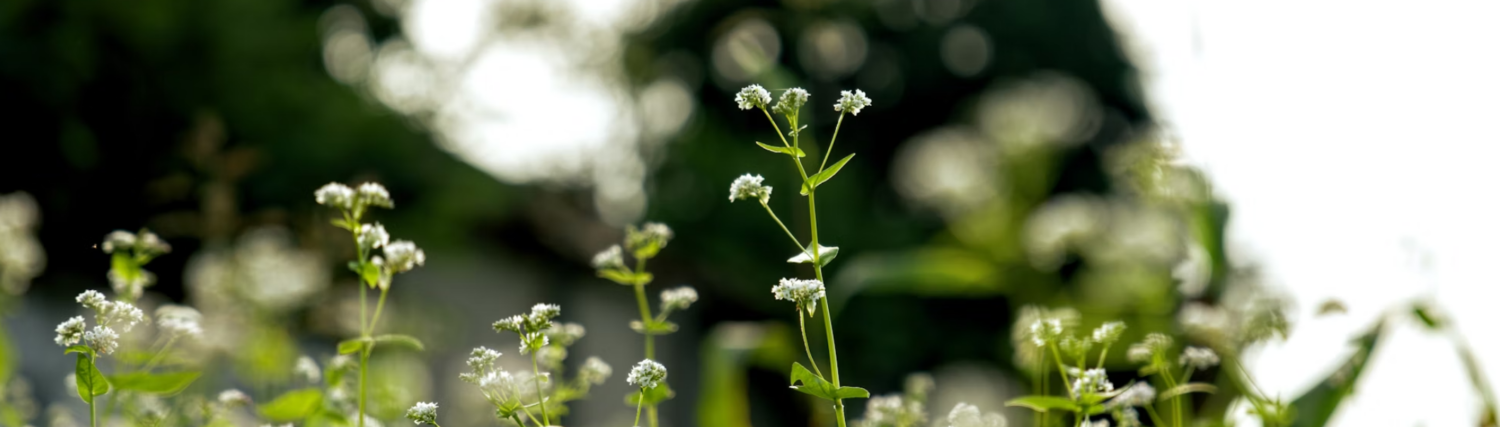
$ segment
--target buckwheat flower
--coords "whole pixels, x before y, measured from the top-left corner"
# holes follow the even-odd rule
[[[393,202],[386,188],[377,183],[364,183],[359,186],[356,195],[356,200],[358,204],[365,206],[375,206],[389,208],[393,208]]]
[[[526,321],[526,317],[519,315],[515,315],[501,319],[493,323],[492,327],[498,332],[506,331],[519,333],[523,332],[523,328]]]
[[[679,288],[664,290],[660,295],[662,311],[679,310],[685,310],[698,300],[698,295],[695,289],[689,286],[684,286]]]
[[[412,421],[417,425],[436,425],[436,412],[439,406],[435,403],[423,402],[418,402],[406,412],[406,418]]]
[[[471,352],[470,358],[467,359],[466,363],[474,372],[484,372],[492,369],[495,362],[502,354],[499,352],[482,346],[474,349]]]
[[[1105,344],[1111,343],[1118,340],[1126,327],[1124,323],[1119,321],[1111,321],[1103,324],[1094,330],[1092,334],[1093,341],[1098,343]]]
[[[613,245],[608,248],[596,254],[593,258],[591,263],[593,267],[600,270],[621,269],[627,268],[624,263],[622,248],[618,245]]]
[[[315,383],[319,381],[322,377],[320,369],[314,360],[308,356],[304,355],[299,357],[294,366],[294,373],[303,378],[306,382]]]
[[[1173,341],[1171,337],[1158,333],[1152,333],[1147,335],[1142,342],[1132,345],[1127,352],[1127,356],[1130,361],[1138,363],[1152,363],[1160,357],[1166,360],[1164,354],[1173,346]]]
[[[251,398],[240,390],[236,389],[227,389],[218,394],[217,400],[222,404],[226,406],[234,406],[249,405],[251,402]]]
[[[554,304],[538,303],[531,308],[530,317],[530,321],[534,324],[539,324],[547,322],[560,315],[560,306]]]
[[[867,106],[872,105],[872,101],[868,98],[862,90],[857,89],[853,91],[841,91],[841,97],[834,106],[835,111],[850,113],[857,116],[860,111]]]
[[[648,244],[653,244],[660,248],[665,248],[670,240],[674,237],[673,231],[666,225],[662,223],[649,222],[642,225],[638,232],[632,233],[628,233],[627,240],[627,245],[633,249],[642,247]]]
[[[76,297],[76,301],[84,307],[97,311],[107,301],[103,294],[93,290],[87,290]]]
[[[643,388],[654,388],[667,378],[667,369],[659,363],[650,359],[644,359],[632,368],[627,377],[627,382],[631,385]]]
[[[612,367],[598,357],[589,357],[579,369],[578,377],[589,384],[598,385],[603,384],[612,374]]]
[[[128,303],[121,301],[101,303],[96,311],[96,321],[102,325],[117,326],[121,327],[121,332],[127,333],[131,331],[135,325],[145,321],[145,316],[143,311]]]
[[[55,330],[57,334],[55,341],[59,346],[67,347],[77,343],[83,339],[86,327],[85,321],[82,316],[76,316],[65,321],[58,325]]]
[[[1073,395],[1080,395],[1086,393],[1104,393],[1112,391],[1113,387],[1112,383],[1108,380],[1106,372],[1102,369],[1089,369],[1076,376],[1072,386]]]
[[[177,337],[186,336],[198,336],[202,335],[201,314],[195,309],[185,306],[168,304],[162,306],[156,310],[156,324],[159,330],[169,335]]]
[[[796,114],[803,105],[807,102],[809,95],[807,91],[801,88],[792,88],[784,91],[773,108],[772,111],[778,114],[789,115]]]
[[[754,108],[765,108],[771,101],[769,92],[758,84],[753,84],[743,88],[734,98],[740,109],[747,110]]]
[[[902,426],[923,424],[926,419],[925,409],[921,402],[907,400],[899,395],[894,394],[869,398],[862,420],[864,426]]]
[[[1006,427],[1006,419],[999,414],[993,413],[982,414],[976,406],[962,402],[960,402],[949,412],[948,421],[950,427]]]
[[[1094,343],[1087,339],[1081,339],[1071,336],[1066,336],[1061,339],[1058,344],[1059,351],[1070,359],[1079,359],[1085,357]]]
[[[140,297],[145,287],[149,287],[155,283],[155,275],[149,271],[143,270],[137,270],[137,274],[128,278],[118,270],[112,269],[107,272],[107,278],[111,285],[112,290],[118,295],[126,297],[133,300]]]
[[[358,246],[363,250],[366,251],[382,247],[389,243],[390,237],[383,225],[377,223],[373,224],[361,224],[356,233]]]
[[[95,327],[84,334],[83,338],[84,342],[98,354],[107,355],[111,354],[117,350],[119,335],[112,329],[106,326],[95,326]]]
[[[1112,414],[1119,425],[1119,427],[1143,427],[1139,417],[1138,411],[1132,407],[1127,407],[1116,411]]]
[[[580,324],[568,322],[556,323],[544,331],[551,342],[561,346],[570,346],[579,339],[586,335],[586,328]]]
[[[770,197],[772,193],[772,187],[762,185],[764,178],[759,175],[744,174],[731,183],[729,200],[732,202],[743,199],[756,199],[763,203],[768,203]]]
[[[1109,402],[1107,406],[1114,407],[1124,407],[1147,406],[1153,404],[1156,398],[1156,390],[1149,383],[1141,382],[1136,382],[1126,388]]]
[[[392,271],[398,273],[409,271],[418,266],[422,266],[425,262],[425,253],[412,242],[401,240],[397,240],[384,245],[384,260]]]
[[[116,230],[106,235],[100,246],[104,253],[113,253],[117,250],[129,250],[135,247],[136,243],[136,238],[135,234],[121,230]]]
[[[533,351],[539,350],[547,346],[551,342],[546,335],[539,332],[531,332],[522,335],[520,344],[518,348],[521,354],[528,354]]]
[[[1055,343],[1061,338],[1063,331],[1063,327],[1060,319],[1054,318],[1046,318],[1034,321],[1030,327],[1030,333],[1032,342],[1038,346],[1045,346],[1051,343]]]
[[[537,352],[537,357],[540,364],[548,369],[560,369],[564,361],[568,357],[568,352],[566,348],[559,346],[549,346],[541,347]]]
[[[170,245],[163,240],[156,234],[148,230],[143,230],[137,235],[136,242],[136,250],[149,254],[162,254],[169,253],[171,249]]]
[[[1179,361],[1182,365],[1191,367],[1195,369],[1202,370],[1218,365],[1220,362],[1220,358],[1212,349],[1201,347],[1188,347],[1184,349]]]
[[[355,200],[355,191],[346,185],[339,183],[329,183],[315,191],[315,197],[318,204],[345,210],[350,210],[354,208]]]
[[[824,285],[821,281],[814,279],[807,280],[782,278],[778,285],[774,286],[772,291],[777,300],[793,301],[805,309],[810,317],[815,312],[817,301],[825,297],[826,293]]]

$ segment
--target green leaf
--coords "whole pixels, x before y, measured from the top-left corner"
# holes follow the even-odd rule
[[[1435,331],[1445,329],[1446,323],[1443,318],[1431,307],[1425,303],[1417,303],[1412,306],[1412,314],[1425,326],[1429,329]]]
[[[111,376],[107,379],[117,390],[129,390],[152,394],[165,395],[174,395],[185,389],[200,377],[201,373],[196,371],[185,371],[181,372],[161,373],[136,372]]]
[[[1217,387],[1211,384],[1203,383],[1186,383],[1170,388],[1160,393],[1158,397],[1158,401],[1166,401],[1170,398],[1189,393],[1204,393],[1211,394],[1217,392]]]
[[[607,279],[619,284],[628,286],[649,284],[654,278],[649,272],[636,273],[631,271],[620,269],[611,269],[607,270],[602,270],[598,272],[599,277]]]
[[[1384,323],[1382,319],[1372,329],[1355,340],[1356,349],[1343,365],[1311,389],[1291,402],[1291,406],[1295,417],[1290,427],[1323,427],[1332,418],[1344,398],[1352,393],[1359,377],[1376,346],[1382,334]]]
[[[818,244],[818,259],[820,267],[828,265],[833,259],[837,257],[839,251],[839,247],[828,247]],[[803,252],[787,260],[788,263],[811,263],[814,261],[812,256],[808,252]]]
[[[840,388],[835,392],[835,396],[840,399],[853,398],[869,398],[870,394],[867,390],[859,387],[845,386]]]
[[[1028,408],[1038,412],[1045,412],[1049,410],[1061,410],[1075,412],[1081,408],[1073,401],[1063,397],[1053,396],[1033,395],[1013,399],[1006,402],[1005,406],[1018,406]]]
[[[283,423],[299,421],[317,412],[321,407],[323,396],[321,390],[314,388],[305,388],[287,392],[268,403],[258,406],[258,412],[265,418],[276,423]]]
[[[639,333],[653,335],[666,335],[676,332],[679,328],[677,324],[669,321],[657,321],[653,319],[648,323],[644,325],[638,320],[632,320],[630,323],[630,328]]]
[[[345,340],[338,344],[338,350],[339,354],[350,354],[362,351],[369,342],[369,339],[365,338],[355,338],[351,339]]]
[[[802,196],[809,194],[809,185],[814,188],[829,180],[838,173],[841,168],[856,155],[852,153],[825,169],[808,178],[808,182],[803,184],[801,191]]]
[[[796,147],[776,146],[762,143],[757,141],[756,144],[765,149],[772,152],[790,155],[794,155],[799,158],[806,156],[805,152]]]
[[[658,403],[672,398],[676,395],[664,381],[655,387],[644,390],[644,400],[641,404],[648,405],[654,405]],[[637,401],[641,399],[643,393],[639,390],[626,395],[625,403],[633,407],[637,405]]]
[[[83,345],[79,344],[75,344],[70,346],[65,349],[65,354],[75,353],[86,354],[84,355],[94,356],[94,351],[90,347]]]
[[[75,368],[75,381],[80,398],[87,403],[92,403],[94,398],[108,392],[110,388],[108,381],[95,365],[91,357],[81,352],[77,356],[77,362]],[[75,351],[70,347],[69,352]]]
[[[390,344],[418,351],[424,351],[425,347],[421,341],[413,337],[407,335],[393,334],[387,334],[374,337],[373,339],[375,344]]]
[[[379,266],[369,262],[360,263],[358,274],[365,283],[372,288],[376,287],[379,283],[381,278],[381,274]]]
[[[810,371],[798,362],[793,362],[792,370],[790,378],[791,388],[800,392],[830,400],[834,400],[838,399],[838,392],[841,390],[835,389],[833,385]],[[796,385],[800,382],[802,385]]]

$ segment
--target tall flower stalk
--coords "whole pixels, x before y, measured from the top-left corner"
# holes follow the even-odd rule
[[[387,190],[379,184],[367,183],[360,185],[357,190],[338,183],[329,183],[315,192],[316,201],[320,204],[336,209],[341,213],[341,219],[334,220],[333,224],[350,232],[357,251],[357,258],[349,263],[349,268],[359,276],[364,286],[360,286],[360,336],[340,343],[338,349],[340,354],[359,353],[358,426],[365,426],[368,360],[378,343],[393,343],[421,349],[421,342],[409,336],[395,335],[374,336],[394,275],[409,271],[425,263],[425,253],[410,241],[392,240],[380,223],[369,224],[361,222],[364,214],[374,207],[393,208],[394,204]],[[367,308],[367,288],[381,290],[372,315]]]
[[[838,427],[846,427],[843,398],[868,398],[868,392],[862,388],[842,386],[830,309],[824,289],[823,268],[837,256],[838,248],[820,245],[816,206],[816,188],[836,175],[843,166],[854,157],[853,153],[830,165],[828,162],[845,114],[855,115],[872,103],[861,90],[845,91],[833,108],[840,113],[833,135],[816,170],[811,174],[801,159],[807,156],[800,143],[800,133],[807,127],[799,123],[800,108],[808,102],[809,94],[801,88],[786,89],[775,105],[771,105],[770,92],[758,85],[751,85],[741,90],[734,99],[742,110],[759,109],[773,126],[782,144],[778,146],[757,142],[760,147],[772,152],[787,155],[793,162],[801,180],[800,193],[808,198],[809,240],[806,245],[791,232],[768,205],[772,187],[762,185],[762,176],[745,174],[731,185],[730,200],[752,199],[758,201],[770,216],[792,240],[801,252],[787,261],[793,263],[812,263],[814,268],[815,280],[784,279],[772,290],[778,298],[796,302],[804,346],[814,370],[810,372],[796,362],[792,368],[792,382],[797,390],[833,401]],[[823,376],[807,344],[805,323],[800,320],[804,309],[810,317],[819,303],[823,306],[822,316],[828,349],[830,379]],[[790,130],[784,133],[772,113],[782,116]]]

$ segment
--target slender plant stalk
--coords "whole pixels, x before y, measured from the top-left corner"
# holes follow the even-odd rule
[[[644,387],[642,387],[638,396],[637,401],[637,409],[634,422],[633,423],[633,427],[639,427],[639,421],[641,413],[642,404],[644,400],[644,394],[646,390]]]
[[[773,219],[784,231],[791,239],[797,247],[805,253],[808,253],[808,249],[802,245],[792,232],[788,229],[775,213],[771,210],[767,204],[763,203],[761,205],[763,206]]]
[[[93,386],[92,383],[93,378],[90,378],[90,389],[86,393],[91,395],[91,397],[88,401],[89,407],[90,427],[97,427],[95,404],[96,396],[92,396],[93,392],[92,391]],[[91,354],[89,356],[91,365],[97,366],[97,358]]]
[[[634,286],[635,294],[640,312],[642,325],[642,332],[645,337],[645,358],[655,360],[654,353],[654,333],[650,330],[651,320],[651,313],[645,292],[643,283],[636,283]],[[651,427],[657,427],[657,418],[656,405],[652,404],[647,409],[649,422]],[[645,259],[637,259],[636,275],[644,274],[645,263]],[[638,399],[638,406],[644,398],[644,388],[641,395]]]
[[[1182,427],[1182,407],[1180,397],[1180,396],[1175,396],[1171,399],[1173,424],[1175,427]],[[1167,383],[1169,389],[1174,388],[1178,385],[1172,376],[1169,370],[1163,369],[1162,371],[1162,377]]]
[[[1144,406],[1149,416],[1153,422],[1153,425],[1157,425],[1164,426],[1166,425],[1160,417],[1153,404],[1149,404]]]
[[[537,352],[532,350],[531,356],[534,374],[534,382],[538,399],[538,405],[540,406],[543,419],[546,425],[550,426],[550,417],[547,410],[544,396],[543,395],[541,385],[541,377],[538,366],[537,359]]]
[[[805,320],[803,316],[803,310],[799,303],[796,309],[796,314],[799,321],[799,329],[801,332],[804,348],[809,358],[809,362],[813,365],[814,371],[819,378],[824,378],[815,359],[810,351],[810,347],[808,343],[805,324]]]
[[[1072,388],[1068,386],[1068,382],[1067,373],[1061,359],[1060,352],[1055,343],[1049,343],[1054,356],[1054,359],[1059,370],[1059,374],[1062,380],[1061,386],[1067,390],[1070,399],[1075,399]]]
[[[158,365],[164,358],[168,351],[178,338],[178,336],[174,335],[168,339],[166,343],[148,362],[141,370],[148,372]]]

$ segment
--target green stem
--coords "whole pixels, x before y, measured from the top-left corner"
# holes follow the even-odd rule
[[[371,349],[368,342],[367,345],[362,349],[359,368],[360,384],[358,399],[358,410],[357,415],[359,418],[358,426],[362,427],[365,425],[365,412],[366,396],[367,374],[367,367]]]
[[[639,427],[639,421],[641,412],[642,404],[644,400],[644,396],[646,389],[642,387],[638,396],[637,401],[637,409],[634,422],[633,423],[633,427]]]
[[[174,335],[168,339],[166,343],[141,370],[147,372],[151,371],[155,367],[163,360],[166,354],[173,344],[174,344],[178,337],[177,335]]]
[[[836,391],[841,387],[835,338],[831,318],[831,307],[825,295],[821,300],[823,307],[823,316],[829,351],[832,381]],[[811,241],[810,247],[818,248],[818,237],[816,215],[815,192],[810,187],[808,197],[809,202]],[[835,399],[835,413],[838,427],[846,427],[844,412],[844,406],[841,399]],[[825,283],[822,271],[821,254],[815,250],[813,254],[816,278],[821,282]],[[800,161],[798,162],[799,170],[801,167]]]
[[[817,363],[810,351],[805,326],[805,320],[803,316],[803,310],[800,304],[798,304],[796,310],[796,316],[799,320],[799,329],[801,332],[804,348],[809,358],[809,361],[813,366],[815,372],[819,378],[824,378],[820,371]]]
[[[642,326],[642,332],[645,337],[645,354],[647,359],[654,359],[654,350],[653,335],[649,328],[651,321],[650,311],[644,290],[644,284],[638,283],[634,285],[634,290],[641,316]]]
[[[540,374],[537,361],[537,351],[532,351],[531,354],[534,376],[534,382],[538,399],[538,405],[540,406],[543,419],[546,425],[550,426],[550,417],[546,407],[545,398],[543,394],[541,385],[542,377]]]
[[[829,146],[825,151],[825,155],[819,167],[819,172],[822,172],[826,166],[827,161],[834,145],[836,142],[837,136],[844,116],[844,112],[841,112],[838,119],[834,133]]]
[[[1110,345],[1110,343],[1103,344],[1098,363],[1095,369],[1102,369],[1103,364],[1105,363]]]
[[[1045,395],[1049,394],[1048,380],[1049,376],[1045,375],[1045,362],[1047,350],[1045,346],[1038,346],[1039,353],[1038,356],[1036,370],[1035,374],[1041,386],[1041,388],[1038,394]],[[1048,425],[1046,421],[1048,416],[1047,412],[1041,412],[1039,419],[1038,427],[1043,427]]]
[[[518,416],[513,413],[511,415],[512,420],[516,423],[518,427],[524,427],[524,421]]]
[[[788,236],[801,251],[808,254],[808,249],[800,243],[800,242],[789,229],[769,207],[766,203],[760,203],[766,210],[777,224],[781,227]]]
[[[97,396],[92,396],[88,401],[89,407],[90,427],[97,427],[95,403]],[[91,354],[89,356],[91,365],[96,366],[97,358]],[[92,382],[92,378],[90,378],[89,387],[90,389],[94,388]],[[84,394],[92,394],[92,390],[88,390]]]
[[[1154,408],[1154,404],[1149,404],[1144,406],[1149,416],[1153,421],[1153,425],[1162,426],[1166,425],[1160,417],[1158,413]]]
[[[1073,392],[1072,388],[1068,383],[1068,377],[1060,356],[1060,352],[1055,343],[1048,343],[1054,356],[1054,360],[1059,370],[1059,374],[1062,380],[1061,386],[1068,392],[1070,399],[1076,399]]]
[[[658,427],[658,417],[657,408],[655,404],[646,407],[646,413],[648,420],[648,425],[651,427]]]
[[[1178,427],[1182,427],[1182,405],[1180,399],[1181,395],[1172,397],[1171,402],[1172,406],[1174,426]],[[1170,373],[1170,369],[1164,365],[1161,370],[1163,379],[1167,382],[1168,389],[1175,388],[1177,383]]]
[[[388,293],[388,288],[383,288],[381,291],[374,314],[369,323],[368,328],[364,335],[367,338],[371,336],[375,330],[382,313],[384,303]]]

